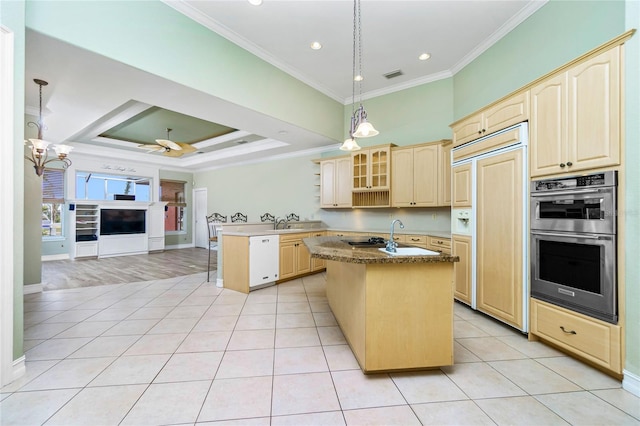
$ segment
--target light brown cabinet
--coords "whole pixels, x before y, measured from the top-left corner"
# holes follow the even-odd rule
[[[530,330],[532,334],[573,353],[593,363],[618,374],[622,374],[622,357],[621,348],[622,330],[619,325],[610,324],[536,299],[531,299],[531,326]]]
[[[297,233],[293,234],[280,235],[280,277],[279,281],[287,280],[311,272],[311,256],[306,246],[302,241],[303,238],[308,238],[310,233]]]
[[[447,238],[436,237],[432,236],[427,236],[427,244],[425,248],[431,250],[440,252],[444,254],[451,254],[451,240]]]
[[[320,203],[322,208],[349,208],[352,206],[351,185],[351,157],[345,157],[328,160],[320,161]]]
[[[352,190],[356,192],[363,191],[369,191],[390,190],[390,146],[385,146],[359,150],[351,154],[352,166]]]
[[[326,268],[326,260],[313,257],[311,259],[311,271],[313,272],[322,270]],[[325,236],[327,235],[326,231],[316,231],[318,232],[313,232],[309,233],[309,237],[320,237]]]
[[[464,119],[455,123],[451,126],[453,131],[453,147],[456,147],[515,124],[525,121],[529,119],[529,91],[524,91],[515,94]]]
[[[452,235],[452,254],[459,257],[459,262],[454,263],[454,297],[458,300],[471,305],[472,269],[472,240],[471,236]]]
[[[477,161],[477,228],[476,305],[478,309],[520,329],[523,327],[523,248],[523,204],[522,149],[482,159]]]
[[[533,177],[620,165],[621,97],[620,45],[546,79],[535,86],[531,90],[530,157],[530,172]]]
[[[448,153],[451,145],[446,141],[414,147],[397,149],[392,150],[392,207],[432,207],[450,205],[450,159]]]
[[[452,168],[452,207],[457,208],[472,207],[472,163],[467,163],[462,165],[457,166]]]

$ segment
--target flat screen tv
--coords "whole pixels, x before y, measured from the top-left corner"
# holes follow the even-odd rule
[[[142,234],[146,232],[146,210],[128,209],[101,209],[100,214],[100,235]]]

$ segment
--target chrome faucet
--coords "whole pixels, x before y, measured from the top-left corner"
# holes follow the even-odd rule
[[[396,223],[399,223],[400,228],[403,230],[404,226],[401,220],[397,219],[392,221],[391,225],[390,234],[390,238],[386,245],[386,246],[385,250],[389,252],[394,252],[398,251],[396,249],[398,244],[394,241],[394,227]]]
[[[281,229],[286,229],[288,221],[284,218],[281,219],[277,218],[274,221],[274,230],[277,230],[279,225],[282,224],[283,224],[283,228]]]

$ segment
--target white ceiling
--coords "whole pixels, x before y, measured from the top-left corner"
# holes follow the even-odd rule
[[[28,30],[26,60],[26,112],[37,113],[37,86],[31,79],[40,77],[50,83],[43,91],[47,140],[74,144],[75,152],[124,158],[154,163],[170,168],[204,169],[242,162],[258,161],[270,156],[284,156],[304,152],[318,152],[338,142],[211,97],[202,93]],[[364,99],[452,76],[544,4],[545,0],[506,0],[496,1],[474,0],[446,1],[416,0],[362,0],[362,64],[364,78],[362,89]],[[349,0],[267,0],[260,6],[251,6],[247,0],[218,0],[202,1],[180,0],[165,3],[302,81],[342,103],[351,103],[352,85],[353,2]],[[139,112],[140,103],[159,107],[242,130],[234,135],[201,142],[202,148],[253,134],[263,138],[258,141],[220,150],[176,158],[142,153],[133,144],[96,137],[100,133]],[[403,76],[388,80],[382,74],[401,69]],[[311,41],[319,41],[324,47],[316,51],[309,48]],[[423,51],[432,54],[428,61],[419,61],[418,57]],[[148,136],[150,141],[159,137],[156,132]]]

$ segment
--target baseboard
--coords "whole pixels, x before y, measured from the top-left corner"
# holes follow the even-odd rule
[[[42,283],[37,283],[39,284],[35,284],[25,285],[23,287],[23,293],[24,295],[36,293],[39,293],[43,291],[43,287]]]
[[[12,382],[18,379],[25,374],[26,370],[26,358],[24,355],[19,358],[13,361],[12,369],[11,374],[11,382]]]
[[[224,287],[223,283],[223,279],[221,278],[217,278],[216,281],[216,286],[220,288],[223,288]]]
[[[47,255],[43,255],[41,258],[42,263],[43,262],[48,261],[62,260],[66,260],[70,259],[70,257],[68,253],[66,254]]]
[[[188,248],[192,248],[196,246],[192,243],[190,244],[185,244],[169,245],[165,246],[165,250],[178,249]]]
[[[626,370],[623,370],[623,380],[622,385],[624,389],[636,396],[640,397],[640,376],[634,374]]]

